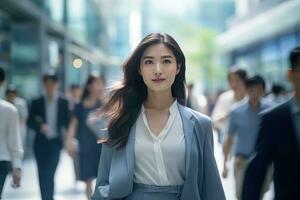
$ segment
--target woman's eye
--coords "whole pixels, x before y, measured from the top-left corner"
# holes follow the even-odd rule
[[[170,64],[171,62],[172,61],[168,59],[164,59],[163,62],[165,64]]]
[[[145,60],[144,63],[148,65],[149,64],[153,64],[152,60]]]

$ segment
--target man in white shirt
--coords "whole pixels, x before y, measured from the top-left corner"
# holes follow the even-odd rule
[[[20,129],[19,125],[17,109],[11,104],[5,101],[0,98],[0,158],[0,200],[1,198],[2,190],[4,185],[7,174],[10,172],[12,165],[12,174],[13,182],[12,187],[19,187],[21,178],[21,163],[23,156],[23,150]],[[3,83],[5,79],[5,74],[4,70],[0,67],[0,88]]]
[[[228,75],[228,81],[231,89],[221,94],[218,99],[214,108],[211,116],[214,128],[218,131],[218,137],[219,143],[223,143],[224,134],[227,132],[229,117],[230,110],[232,110],[234,106],[235,107],[241,103],[246,100],[247,96],[246,91],[245,82],[247,78],[247,72],[243,69],[232,67],[229,72]]]
[[[18,96],[18,92],[16,86],[12,84],[10,84],[7,88],[5,94],[6,98],[5,100],[13,104],[16,108],[18,112],[19,116],[20,127],[21,131],[23,146],[25,146],[26,132],[27,128],[26,124],[28,116],[28,108],[26,100]]]

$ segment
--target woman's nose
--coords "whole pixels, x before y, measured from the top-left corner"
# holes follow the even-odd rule
[[[161,67],[159,63],[157,63],[155,69],[155,74],[158,75],[162,74],[161,69]]]

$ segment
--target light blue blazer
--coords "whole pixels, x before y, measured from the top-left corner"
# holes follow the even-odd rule
[[[213,139],[211,122],[209,118],[184,106],[178,104],[179,111],[182,119],[186,146],[186,166],[185,179],[180,200],[226,200],[213,152]],[[108,200],[115,199],[119,200],[127,196],[132,192],[134,175],[134,152],[135,124],[131,130],[126,146],[118,149],[112,148],[105,145],[102,146],[102,152],[98,171],[98,175],[95,190],[92,200]]]

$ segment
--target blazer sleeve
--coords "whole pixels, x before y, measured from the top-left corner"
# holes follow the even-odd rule
[[[203,164],[203,176],[202,195],[202,199],[213,200],[226,200],[225,196],[219,173],[215,159],[214,155],[213,146],[213,137],[211,121],[209,119],[206,123],[205,129],[205,133],[203,149],[203,157],[204,155]]]
[[[265,177],[267,169],[273,158],[273,153],[274,143],[273,145],[275,131],[272,130],[272,121],[270,115],[266,115],[262,117],[261,125],[259,131],[255,149],[255,154],[251,159],[246,170],[243,184],[242,195],[242,200],[247,200],[260,199],[261,191]]]
[[[102,145],[101,155],[98,170],[98,174],[95,187],[94,193],[92,199],[93,200],[104,200],[108,199],[109,189],[109,177],[111,162],[113,150],[112,148],[107,146],[108,145]]]

